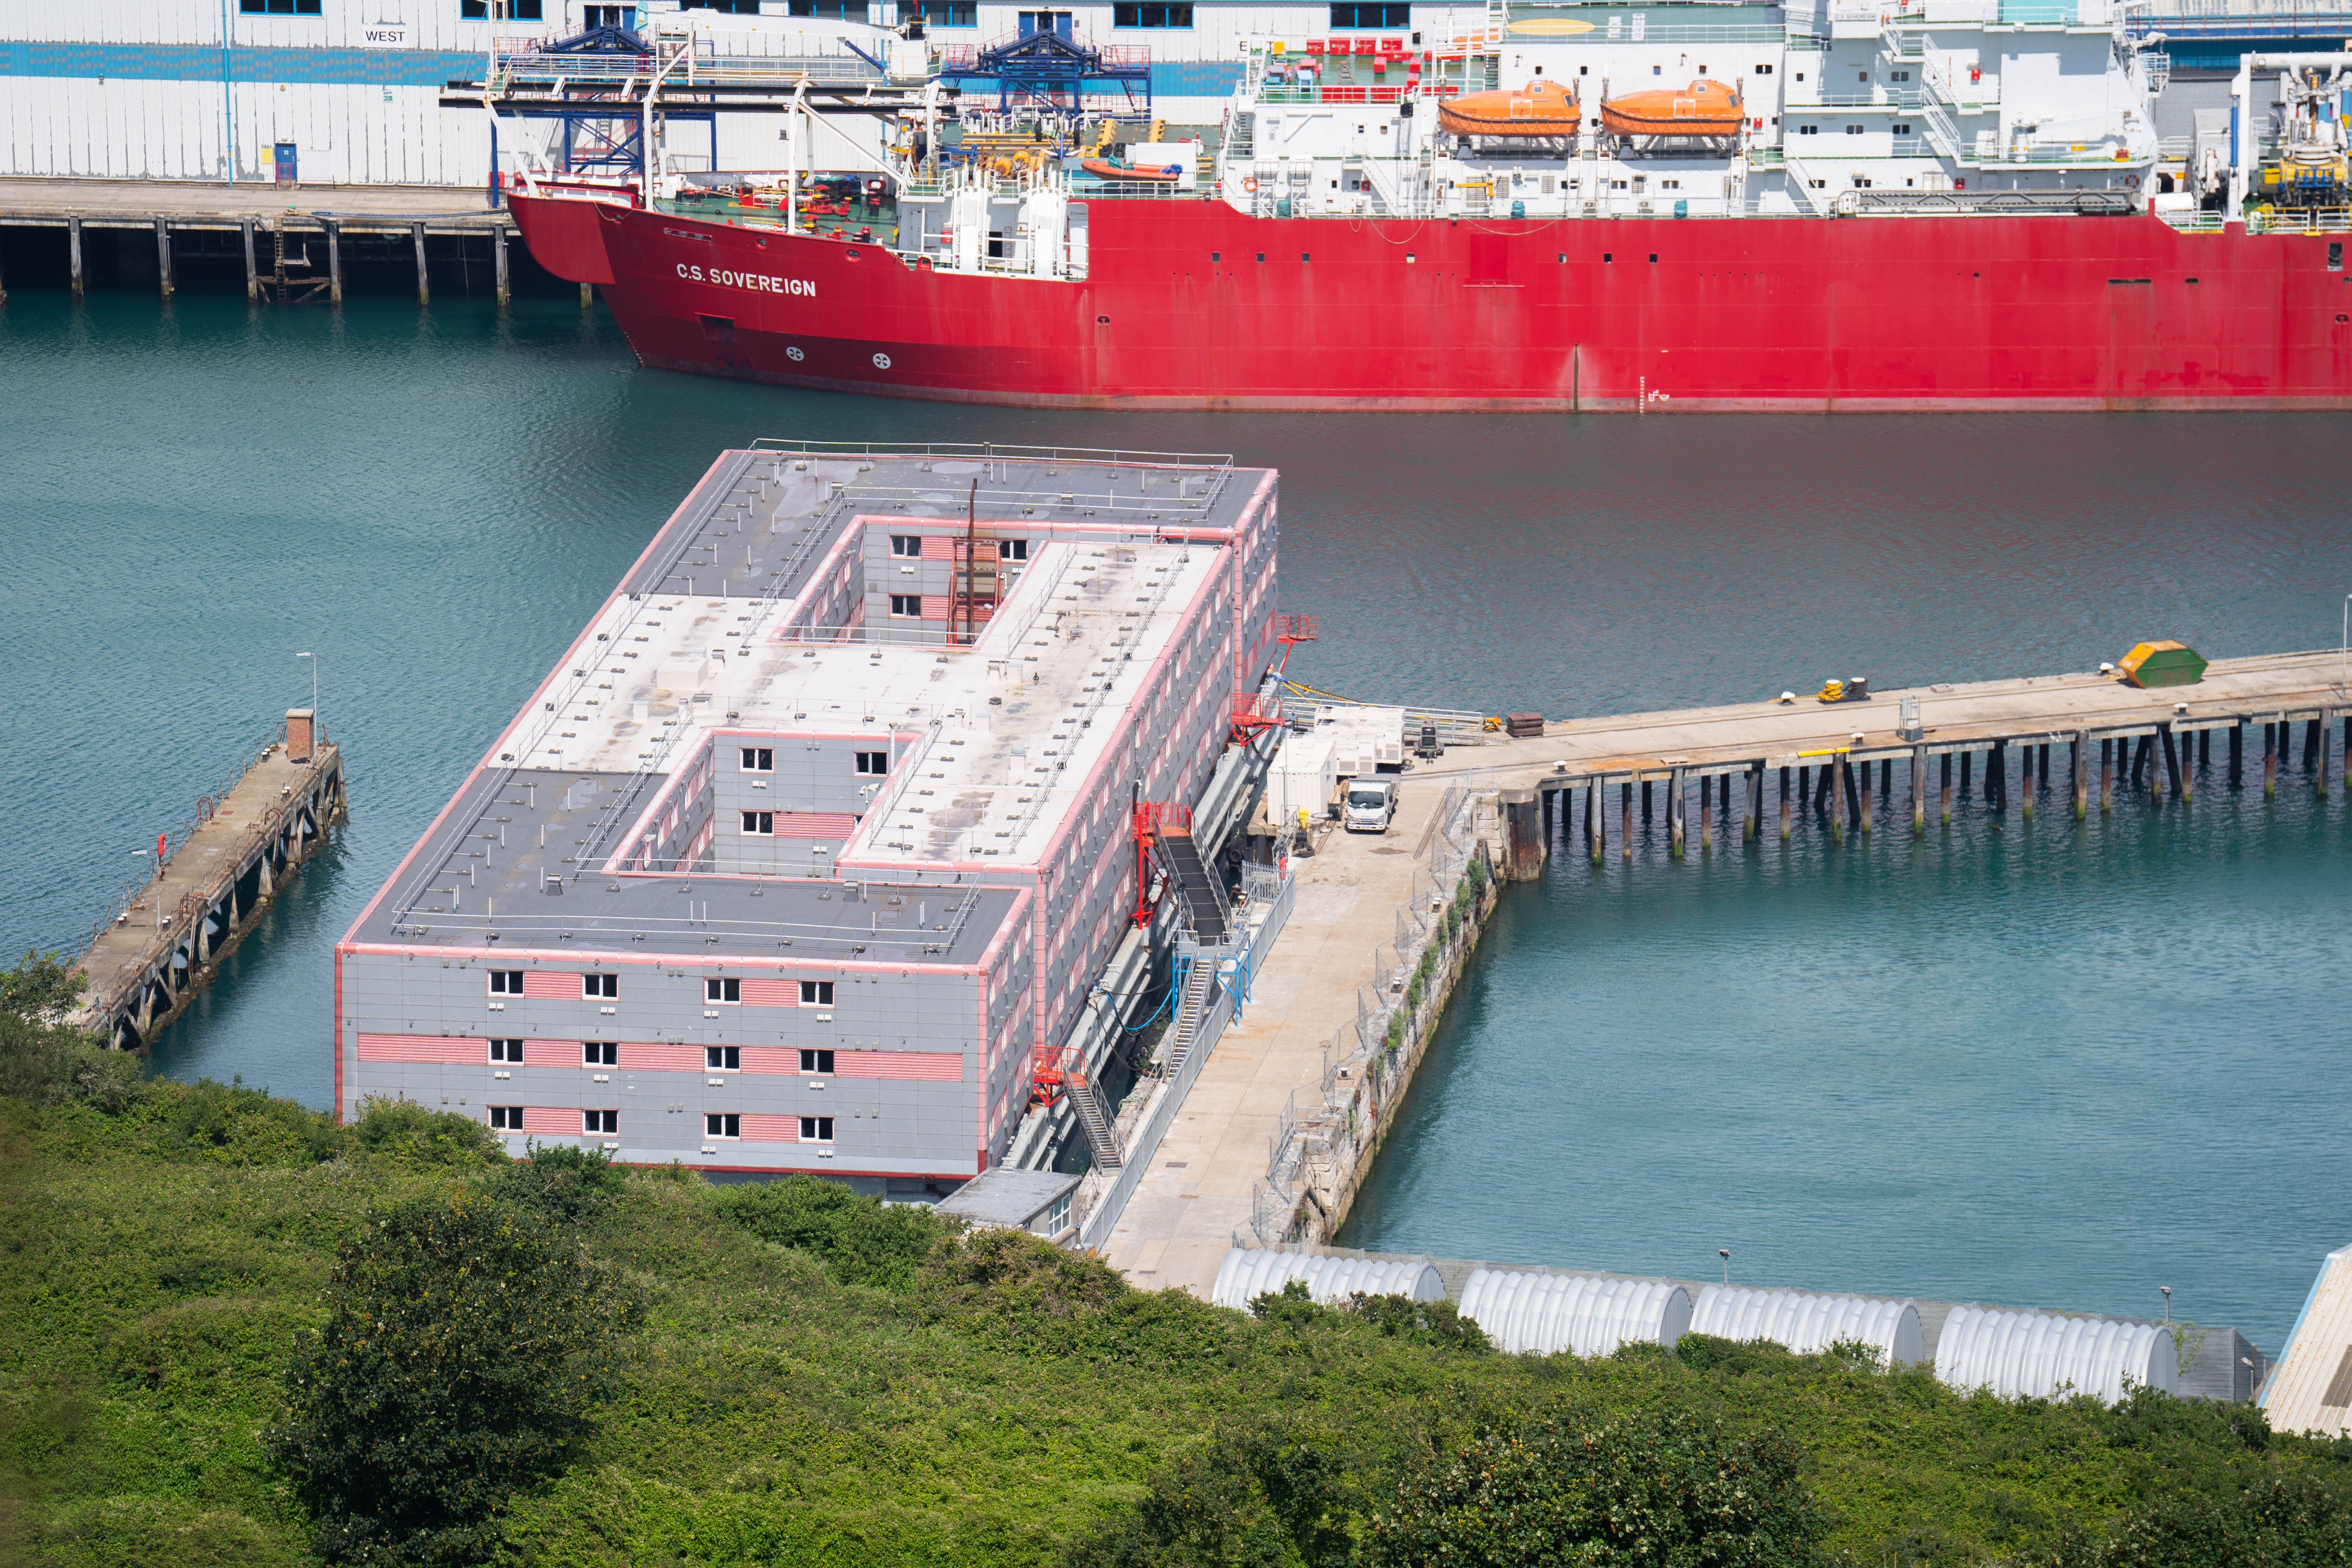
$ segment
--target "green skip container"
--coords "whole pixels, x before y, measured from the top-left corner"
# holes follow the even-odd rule
[[[2201,656],[2177,641],[2165,640],[2139,643],[2126,656],[2119,665],[2126,683],[2145,689],[2193,685],[2200,681],[2209,663]]]

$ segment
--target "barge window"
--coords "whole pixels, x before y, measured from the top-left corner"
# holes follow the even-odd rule
[[[740,1004],[740,980],[733,977],[707,977],[705,981],[705,1002],[710,1004]],[[715,1067],[720,1064],[714,1060],[711,1065]]]
[[[583,998],[617,999],[617,973],[586,973],[582,976]]]
[[[2342,270],[2344,263],[2343,252],[2344,247],[2341,242],[2329,242],[2327,248],[2326,267],[2331,270]]]
[[[491,1063],[506,1063],[519,1065],[524,1061],[524,1043],[522,1039],[493,1038],[488,1041],[489,1055],[488,1058]]]
[[[828,1116],[803,1116],[798,1119],[800,1142],[828,1142],[835,1141],[835,1118]]]
[[[606,1066],[617,1066],[617,1043],[609,1041],[587,1041],[583,1043],[583,1065],[587,1067]]]
[[[773,753],[772,748],[740,747],[740,771],[747,773],[772,773],[773,766]]]
[[[773,812],[740,811],[741,831],[746,836],[773,836]]]
[[[878,776],[886,775],[888,771],[888,756],[887,752],[860,751],[854,753],[854,771],[856,774]]]
[[[1190,4],[1141,4],[1122,3],[1114,5],[1114,28],[1142,28],[1189,29],[1193,26],[1193,6]]]
[[[891,616],[904,618],[919,617],[921,611],[921,596],[918,595],[889,595],[888,599],[888,613]]]
[[[740,1139],[740,1113],[706,1113],[706,1137],[723,1139]]]
[[[488,994],[494,995],[523,995],[522,971],[489,971],[488,975]]]
[[[733,1046],[706,1046],[706,1070],[740,1070],[740,1047]]]
[[[803,980],[798,983],[801,1005],[833,1005],[835,999],[835,983],[831,981],[817,981]]]
[[[978,25],[976,0],[922,0],[920,10],[921,18],[928,26],[974,27]]]
[[[1000,561],[1025,563],[1029,558],[1029,541],[1025,539],[1009,539],[1001,541],[999,546]]]
[[[617,1134],[617,1110],[589,1110],[583,1111],[584,1134]]]
[[[488,1106],[488,1125],[494,1130],[511,1131],[523,1131],[523,1108],[519,1106]]]
[[[1384,0],[1340,0],[1329,5],[1329,26],[1340,29],[1372,29],[1406,28],[1410,26],[1411,4],[1388,3]]]
[[[890,554],[896,558],[912,559],[921,557],[922,541],[920,536],[893,535],[890,539]]]
[[[804,1074],[831,1076],[835,1071],[835,1052],[830,1049],[816,1049],[803,1048],[799,1051],[799,1070]]]

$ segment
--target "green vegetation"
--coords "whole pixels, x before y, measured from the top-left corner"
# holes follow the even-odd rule
[[[131,1064],[20,1012],[0,1030],[0,1563],[87,1568],[476,1561],[556,1568],[772,1563],[1348,1564],[1575,1563],[1580,1564],[2032,1563],[2054,1568],[2256,1568],[2346,1562],[2352,1546],[2352,1445],[2275,1436],[2256,1412],[2142,1394],[2116,1408],[1958,1397],[1917,1370],[1886,1374],[1852,1346],[1815,1358],[1702,1339],[1591,1361],[1502,1356],[1444,1303],[1265,1297],[1248,1315],[1132,1287],[1099,1262],[1005,1232],[961,1235],[925,1210],[887,1209],[814,1181],[715,1188],[681,1171],[625,1171],[571,1152],[513,1163],[467,1119],[380,1105],[350,1128],[240,1085],[145,1083]]]

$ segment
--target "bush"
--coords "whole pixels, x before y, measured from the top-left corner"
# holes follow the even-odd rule
[[[606,1395],[622,1339],[643,1321],[644,1305],[612,1269],[592,1260],[530,1212],[463,1192],[446,1199],[418,1199],[388,1211],[342,1243],[325,1293],[325,1324],[301,1340],[287,1376],[289,1409],[264,1438],[268,1452],[313,1513],[315,1548],[331,1563],[459,1564],[482,1562],[498,1543],[498,1515],[516,1491],[557,1473],[590,1431],[593,1409]]]
[[[1390,1509],[1373,1519],[1370,1556],[1374,1564],[1491,1564],[1497,1568],[1687,1563],[1735,1568],[1789,1568],[1814,1563],[1826,1523],[1799,1480],[1797,1449],[1775,1435],[1733,1439],[1715,1422],[1670,1412],[1633,1414],[1612,1425],[1590,1426],[1565,1415],[1520,1426],[1490,1426],[1450,1452],[1433,1453],[1406,1479]]]
[[[351,1130],[360,1146],[368,1152],[417,1165],[485,1165],[504,1163],[507,1159],[502,1143],[486,1124],[468,1116],[434,1110],[412,1101],[371,1097],[362,1102],[361,1114]]]
[[[594,1217],[620,1195],[626,1184],[626,1172],[614,1164],[607,1150],[588,1151],[570,1144],[541,1146],[530,1144],[528,1159],[500,1166],[490,1177],[487,1190],[496,1198],[525,1207],[560,1225],[577,1225]]]
[[[916,1269],[950,1227],[926,1207],[890,1205],[855,1194],[845,1185],[800,1174],[780,1180],[717,1188],[714,1203],[719,1214],[764,1240],[811,1253],[825,1264],[828,1272],[842,1282],[901,1289],[912,1282]]]
[[[1227,1423],[1202,1447],[1181,1453],[1149,1481],[1147,1494],[1131,1513],[1074,1542],[1063,1557],[1064,1568],[1214,1568],[1244,1564],[1278,1568],[1339,1568],[1356,1560],[1349,1525],[1349,1468],[1342,1454],[1294,1426],[1277,1422],[1260,1426]]]

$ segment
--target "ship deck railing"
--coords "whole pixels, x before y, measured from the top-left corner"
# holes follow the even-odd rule
[[[793,437],[757,437],[749,444],[753,448],[815,458],[889,456],[956,460],[1070,462],[1231,468],[1236,459],[1231,452],[1223,454],[993,442],[832,441]]]

